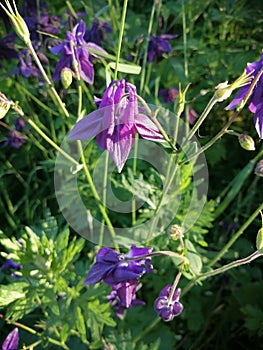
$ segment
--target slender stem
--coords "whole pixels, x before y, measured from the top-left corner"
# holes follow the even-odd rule
[[[87,166],[83,149],[81,142],[82,141],[77,141],[79,146],[80,155],[84,170],[86,177],[91,189],[91,191],[95,199],[96,200],[100,210],[103,218],[109,229],[115,248],[118,249],[118,245],[114,241],[114,239],[116,235],[114,229],[106,211],[105,207],[101,201],[93,182],[92,177]]]
[[[61,108],[66,117],[69,117],[69,114],[65,106],[60,97],[49,78],[46,73],[39,59],[31,42],[27,42],[28,49],[29,49],[40,71],[44,79],[48,85],[50,89],[50,90]]]
[[[119,64],[121,48],[123,35],[124,31],[125,21],[127,8],[128,0],[124,0],[123,8],[122,11],[121,24],[120,28],[118,44],[117,51],[115,67],[114,76],[114,80],[116,80],[117,79],[118,65]]]
[[[196,123],[191,130],[184,141],[181,147],[183,150],[183,148],[187,143],[194,135],[198,129],[204,121],[209,113],[216,103],[217,101],[217,99],[213,96],[208,103],[205,108],[201,115],[198,119]]]
[[[233,268],[238,267],[242,265],[247,264],[260,257],[263,256],[263,252],[261,250],[257,250],[249,256],[245,258],[234,261],[224,266],[220,267],[217,269],[210,271],[207,272],[198,276],[188,283],[188,284],[184,289],[182,293],[182,296],[186,294],[198,281],[204,280],[208,278],[227,271]]]
[[[146,41],[145,52],[144,54],[142,67],[140,83],[140,93],[141,95],[143,91],[145,86],[145,80],[147,63],[148,55],[148,49],[149,45],[150,37],[152,30],[154,18],[155,9],[156,5],[156,1],[154,0],[153,1],[153,3],[150,18],[148,28],[147,36]]]
[[[136,132],[135,138],[134,149],[133,166],[133,176],[136,176],[137,164],[138,145],[138,135]],[[136,222],[136,200],[133,196],[132,201],[132,226],[135,226]]]
[[[134,344],[138,342],[140,339],[144,337],[146,333],[150,332],[161,320],[161,319],[162,318],[158,317],[154,319],[151,324],[147,327],[134,338],[133,341]]]
[[[254,220],[257,217],[261,210],[263,210],[263,203],[261,203],[261,204],[249,218],[240,228],[231,238],[229,241],[216,256],[212,259],[208,265],[210,267],[212,267],[228,250],[243,233],[247,228]]]
[[[184,0],[181,1],[182,14],[182,18],[183,36],[183,43],[184,61],[184,71],[186,79],[187,81],[189,76],[188,67],[187,48],[187,33],[186,22],[185,9],[185,5]],[[188,119],[189,115],[189,108],[187,105],[185,108],[185,131],[186,135],[188,134],[189,130],[189,123]]]
[[[102,202],[105,208],[106,205],[107,195],[107,186],[108,170],[109,156],[109,152],[106,152],[105,157],[104,173],[103,182],[103,189],[102,198]],[[104,227],[104,218],[101,224],[100,233],[100,238],[99,243],[100,247],[103,243]]]

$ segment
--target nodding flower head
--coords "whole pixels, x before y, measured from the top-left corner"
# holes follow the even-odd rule
[[[172,289],[171,285],[167,285],[160,293],[158,298],[155,301],[155,302],[154,306],[157,313],[163,320],[167,322],[173,320],[174,317],[179,315],[183,310],[183,305],[179,302],[180,292],[181,294],[181,289],[179,288],[175,290],[172,296],[170,294],[172,290]]]
[[[96,99],[96,104],[99,104],[99,109],[91,113],[77,123],[70,132],[68,136],[70,140],[81,140],[90,138],[96,136],[96,140],[99,147],[108,151],[112,159],[116,165],[120,173],[128,157],[130,151],[134,144],[135,138],[135,133],[138,133],[142,138],[153,141],[160,142],[164,141],[163,137],[157,127],[149,117],[139,111],[137,99],[136,87],[123,79],[119,81],[113,81],[106,90],[102,99]]]

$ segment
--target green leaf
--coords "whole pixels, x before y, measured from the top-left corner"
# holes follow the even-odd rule
[[[118,66],[118,71],[123,73],[139,75],[141,71],[141,67],[136,65],[129,64],[125,64],[119,63]],[[107,65],[111,68],[115,70],[116,64],[115,62],[111,62]]]
[[[76,328],[78,331],[80,335],[83,342],[87,341],[86,340],[86,331],[85,320],[80,307],[77,307],[76,309],[76,313],[75,320],[76,320],[75,324]]]
[[[193,275],[197,275],[201,272],[202,266],[202,261],[195,248],[191,241],[190,241],[187,239],[185,239],[185,245],[187,249],[187,253],[185,255],[187,258],[189,262],[189,267],[190,271]]]
[[[7,285],[2,285],[0,288],[0,307],[3,307],[8,305],[18,299],[24,298],[26,294],[25,295],[24,289],[27,285],[26,283],[22,282],[16,282],[18,283],[14,283]]]

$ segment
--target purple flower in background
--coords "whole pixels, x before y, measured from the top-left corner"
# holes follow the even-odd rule
[[[101,248],[97,254],[96,261],[94,265],[91,268],[85,280],[85,284],[89,284],[89,285],[97,283],[102,280],[107,284],[112,286],[122,282],[138,279],[144,274],[150,272],[153,268],[151,264],[151,258],[145,256],[152,252],[152,248],[139,248],[133,245],[127,255],[121,254],[110,248],[105,247]],[[136,257],[139,258],[135,260],[131,260]]]
[[[19,341],[19,333],[18,328],[16,328],[11,332],[10,332],[4,341],[2,345],[2,350],[14,350],[18,349]]]
[[[254,121],[255,127],[260,138],[263,139],[263,76],[262,73],[254,88],[251,95],[250,95],[248,107],[251,112],[254,113]],[[237,94],[230,104],[226,108],[227,110],[231,110],[237,107],[243,101],[247,94],[253,83],[253,78],[251,83],[244,86],[240,88]],[[246,69],[246,73],[248,74],[253,72],[253,75],[255,78],[262,68],[263,70],[263,51],[260,60],[247,65]]]
[[[157,313],[164,321],[169,321],[173,320],[174,317],[179,315],[183,310],[183,306],[179,301],[181,290],[180,288],[176,289],[171,299],[170,301],[170,299],[171,285],[167,285],[167,286],[163,288],[155,302],[154,306]]]
[[[31,56],[28,50],[22,50],[22,51],[18,53],[19,60],[19,64],[17,69],[14,70],[11,74],[11,75],[16,74],[20,74],[25,78],[27,78],[31,76],[38,78],[39,78],[39,72],[38,68],[33,65],[32,62]]]
[[[87,29],[84,36],[84,40],[87,42],[92,42],[98,45],[101,45],[101,42],[104,40],[106,32],[107,33],[111,33],[111,29],[110,25],[106,22],[102,22],[97,19],[96,19],[92,22],[92,26],[88,31]]]
[[[1,270],[14,270],[18,271],[21,270],[21,265],[18,263],[17,263],[11,259],[7,259],[3,265],[1,266]]]
[[[85,22],[81,20],[79,24],[74,27],[72,32],[67,32],[67,39],[60,44],[51,48],[51,52],[54,54],[62,54],[61,58],[57,64],[53,76],[53,81],[59,81],[61,78],[60,74],[61,74],[62,69],[66,67],[71,69],[74,76],[75,72],[73,66],[73,55],[71,45],[73,46],[74,54],[76,60],[78,65],[78,69],[80,77],[89,84],[93,84],[94,79],[93,56],[99,57],[95,54],[88,53],[88,49],[93,49],[103,53],[107,53],[102,48],[94,43],[88,43],[84,40],[85,28]]]
[[[151,36],[149,41],[148,50],[148,56],[147,58],[149,63],[153,61],[156,57],[157,58],[161,57],[164,53],[168,53],[171,52],[172,48],[170,43],[169,40],[179,37],[178,36],[177,34],[173,35],[169,34],[163,34],[158,36],[152,35]]]
[[[171,87],[168,88],[159,90],[159,96],[162,97],[163,101],[168,104],[170,103],[174,103],[179,93],[179,90]],[[194,124],[193,123],[197,117],[197,114],[191,106],[189,104],[188,116],[188,120],[190,124]]]
[[[99,109],[91,113],[76,124],[71,131],[68,136],[72,140],[81,140],[90,138],[96,136],[96,140],[99,147],[109,151],[110,155],[117,167],[120,173],[128,157],[130,151],[134,143],[134,132],[138,133],[141,137],[151,141],[162,142],[164,141],[163,137],[154,123],[145,114],[139,113],[136,91],[136,87],[123,79],[120,81],[113,81],[106,90],[102,100],[96,99],[95,103],[99,104]]]
[[[22,131],[23,129],[27,124],[25,120],[22,118],[20,117],[16,119],[15,118],[14,123],[16,131]]]
[[[7,140],[3,143],[2,147],[10,146],[17,149],[21,147],[26,141],[26,139],[24,135],[19,132],[15,130],[9,130],[8,135],[8,136]]]
[[[112,286],[112,290],[111,294],[107,296],[107,300],[109,300],[111,305],[115,308],[116,313],[117,317],[122,318],[123,318],[124,312],[126,310],[132,307],[137,306],[143,305],[146,304],[142,301],[136,299],[136,293],[140,288],[140,287],[137,280],[132,280],[128,281],[122,282]]]

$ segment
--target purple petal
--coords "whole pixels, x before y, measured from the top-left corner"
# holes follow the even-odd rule
[[[88,50],[89,48],[93,50],[95,50],[102,53],[107,54],[107,51],[106,51],[98,45],[94,44],[96,43],[90,42],[85,45]],[[100,57],[98,53],[94,54],[96,53],[91,53],[91,52],[89,53],[95,57],[99,57],[98,58]]]
[[[18,348],[19,342],[19,335],[18,328],[16,328],[11,332],[9,333],[2,345],[2,350],[16,350]]]
[[[128,251],[127,257],[130,258],[136,257],[139,256],[143,256],[151,253],[153,249],[152,247],[148,248],[141,247],[137,247],[134,245],[132,245],[129,252]]]
[[[94,137],[95,136],[99,134],[102,130],[102,126],[103,112],[100,110],[96,110],[87,116],[76,123],[73,128],[68,134],[68,138],[72,140],[83,140]]]
[[[50,51],[54,54],[56,55],[62,53],[64,49],[64,42],[63,42],[60,44],[50,48]]]
[[[94,71],[92,62],[90,61],[90,57],[88,52],[84,49],[80,49],[79,52],[79,56],[78,60],[79,66],[79,73],[81,78],[85,81],[90,84],[93,84],[94,80]]]
[[[101,263],[96,262],[91,268],[88,273],[85,279],[84,283],[85,285],[89,284],[90,285],[95,284],[99,282],[104,279],[109,272],[114,268],[114,265]]]
[[[244,99],[250,87],[250,84],[243,87],[241,87],[234,99],[231,102],[226,108],[226,110],[230,110],[235,109],[240,102]]]
[[[137,114],[135,118],[135,128],[138,134],[143,138],[152,141],[159,142],[163,142],[165,141],[162,135],[155,124],[148,117],[143,114]]]

